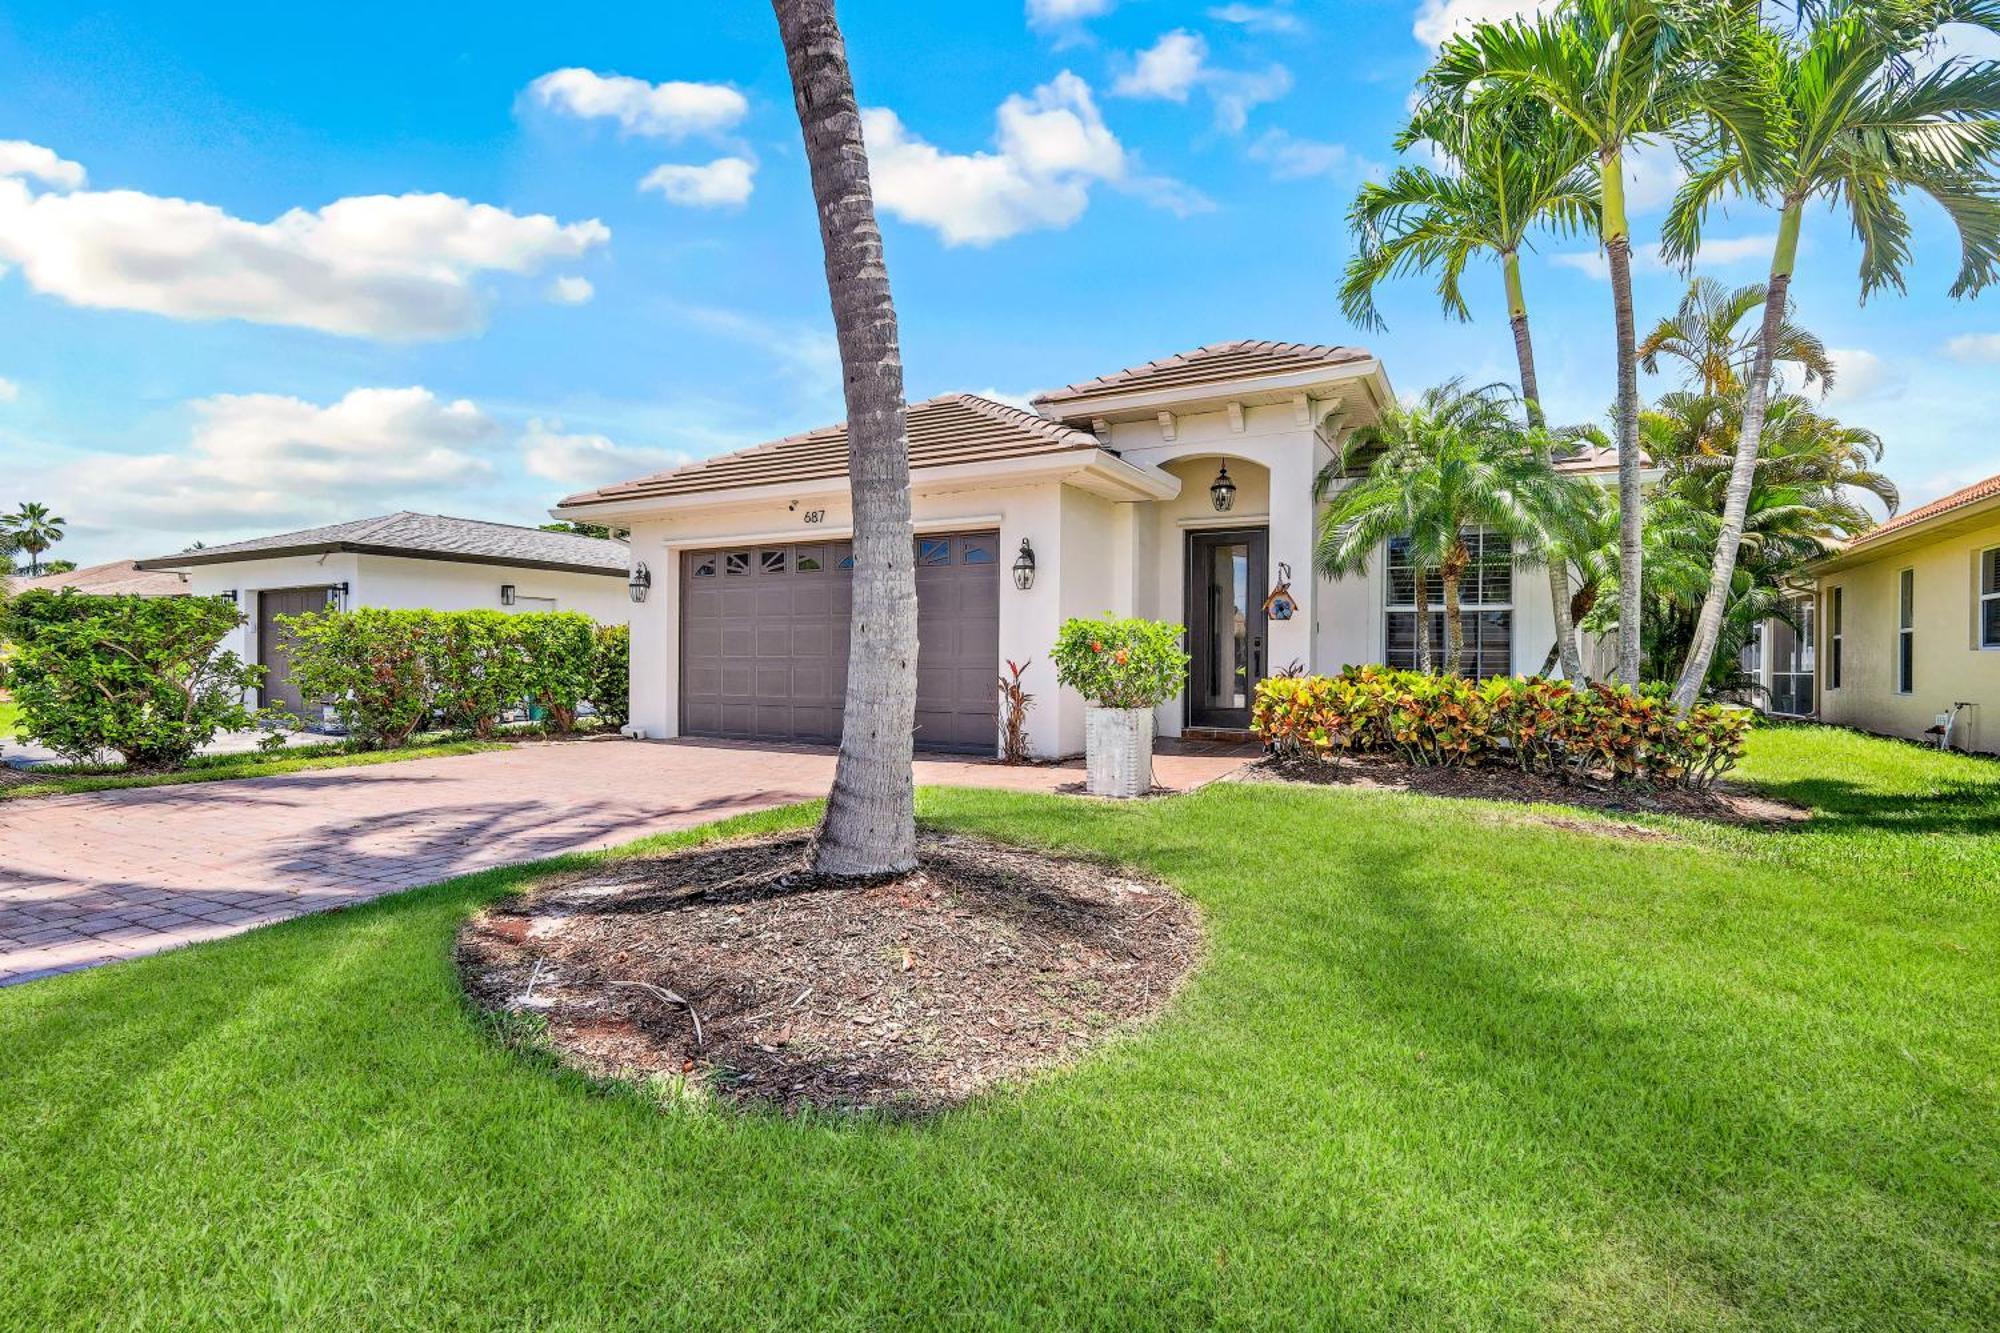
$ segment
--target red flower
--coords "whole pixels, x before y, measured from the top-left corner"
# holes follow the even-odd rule
[[[1094,653],[1102,653],[1104,650],[1102,643],[1094,641],[1091,646]]]
[[[1119,650],[1114,655],[1114,661],[1121,665],[1126,663],[1128,659],[1128,653],[1124,650]]]

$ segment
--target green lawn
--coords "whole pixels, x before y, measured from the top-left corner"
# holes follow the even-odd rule
[[[11,738],[20,715],[20,706],[9,700],[0,700],[0,739]]]
[[[159,958],[0,992],[0,1326],[533,1327],[1152,1326],[1971,1328],[2000,1322],[2000,766],[1827,732],[1789,728],[1756,735],[1751,776],[1823,811],[1808,828],[1760,833],[1650,820],[1674,838],[1650,842],[1535,823],[1523,810],[1392,794],[1225,784],[1190,797],[1126,807],[987,792],[925,791],[922,815],[938,825],[1115,856],[1172,879],[1205,904],[1214,938],[1208,964],[1160,1026],[1059,1075],[923,1125],[804,1122],[653,1106],[538,1067],[492,1043],[455,994],[448,953],[456,921],[525,876],[494,872]],[[732,833],[808,819],[795,811],[723,826]]]

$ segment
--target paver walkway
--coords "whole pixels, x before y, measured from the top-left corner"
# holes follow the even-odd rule
[[[0,986],[159,950],[488,868],[627,842],[641,836],[822,796],[830,784],[835,758],[830,750],[685,741],[644,743],[618,740],[515,747],[504,751],[243,780],[0,802]],[[919,759],[917,783],[1052,791],[1081,781],[1079,766],[1012,767],[981,761]],[[1187,790],[1226,775],[1246,761],[1242,749],[1198,746],[1156,757],[1156,780],[1170,789]]]

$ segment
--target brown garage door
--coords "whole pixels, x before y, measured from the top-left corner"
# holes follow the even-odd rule
[[[687,735],[828,742],[839,739],[849,641],[852,559],[847,542],[726,547],[682,556],[681,727]],[[996,747],[999,565],[999,534],[990,531],[921,536],[916,545],[919,633],[916,739],[919,748],[990,752]]]
[[[326,609],[331,589],[320,587],[264,590],[258,594],[257,656],[266,673],[261,686],[262,706],[283,709],[309,724],[319,723],[319,712],[316,707],[309,717],[299,691],[292,681],[287,634],[277,622],[279,616],[293,616]]]

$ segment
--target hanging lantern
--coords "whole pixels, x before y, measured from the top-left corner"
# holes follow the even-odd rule
[[[501,584],[500,589],[500,601],[503,606],[510,607],[517,605],[517,587],[513,584]]]
[[[632,603],[643,603],[646,599],[652,583],[652,576],[645,562],[637,562],[633,567],[628,578],[628,590]]]
[[[1031,589],[1035,580],[1036,566],[1036,558],[1028,539],[1024,537],[1021,542],[1019,553],[1012,566],[1013,578],[1017,589],[1024,591]]]
[[[1236,485],[1230,477],[1224,463],[1210,489],[1213,506],[1216,512],[1229,512],[1233,507],[1237,490]]]

